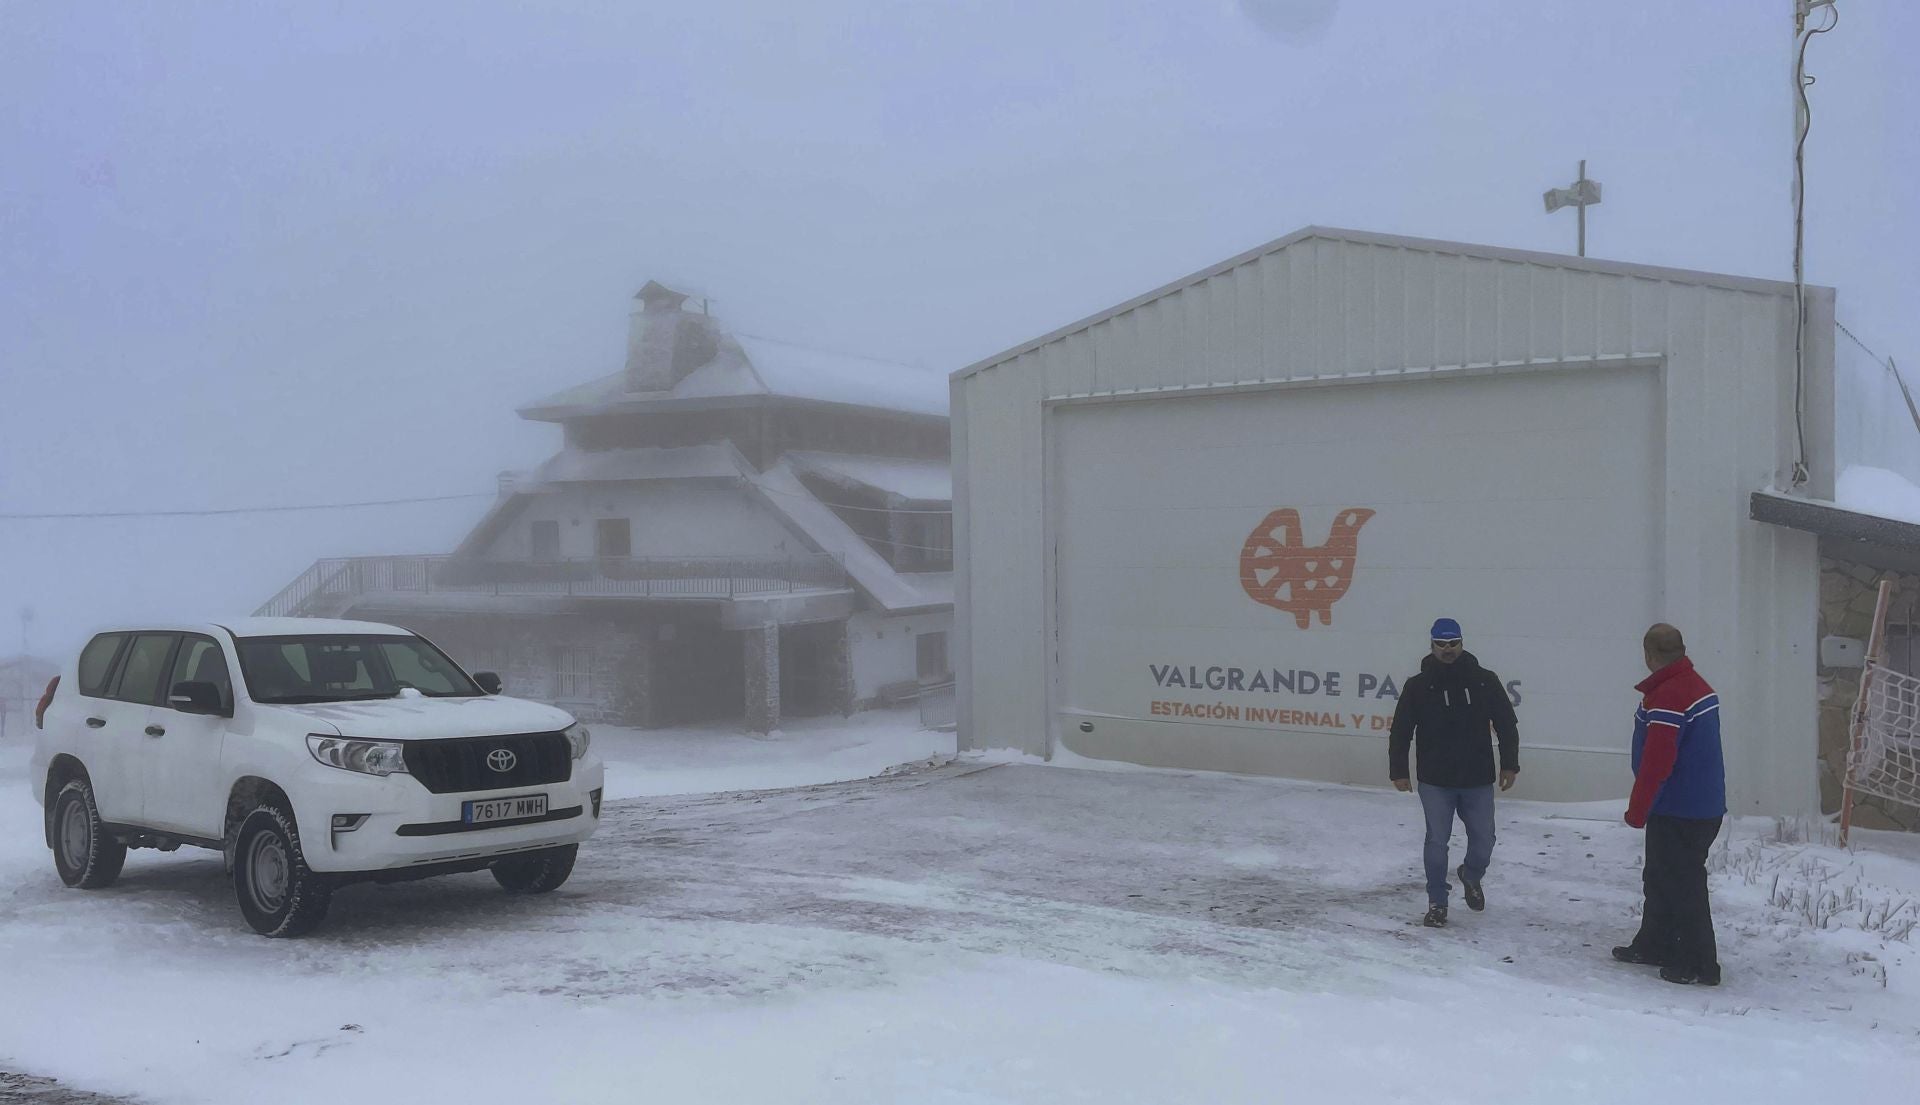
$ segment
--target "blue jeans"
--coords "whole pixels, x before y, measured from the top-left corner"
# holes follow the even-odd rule
[[[1465,788],[1450,788],[1421,783],[1416,787],[1425,812],[1426,832],[1423,854],[1429,904],[1446,905],[1449,893],[1449,842],[1456,812],[1466,829],[1467,849],[1464,861],[1465,878],[1477,883],[1484,877],[1495,842],[1493,785]]]

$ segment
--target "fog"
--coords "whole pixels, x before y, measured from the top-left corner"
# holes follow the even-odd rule
[[[0,12],[0,649],[63,656],[99,621],[248,613],[320,556],[449,551],[485,510],[498,470],[532,465],[559,447],[558,427],[519,420],[516,405],[621,368],[630,296],[649,278],[702,290],[729,327],[947,372],[1310,223],[1571,253],[1573,213],[1543,214],[1541,191],[1569,183],[1582,157],[1606,196],[1588,215],[1591,256],[1777,278],[1790,277],[1791,1],[1523,5],[1510,0],[902,3],[509,5],[450,3],[60,5],[21,2]],[[1920,221],[1906,192],[1920,173],[1919,8],[1897,0],[1841,0],[1841,24],[1812,45],[1807,278],[1838,287],[1840,319],[1881,353],[1920,367]],[[26,518],[18,515],[221,510],[468,495],[469,499],[345,510],[131,518]]]

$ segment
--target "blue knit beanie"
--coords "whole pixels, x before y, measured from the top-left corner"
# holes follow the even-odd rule
[[[1459,623],[1451,618],[1441,617],[1433,623],[1430,634],[1432,640],[1455,640],[1464,639]]]

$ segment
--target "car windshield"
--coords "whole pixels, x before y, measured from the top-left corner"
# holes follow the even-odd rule
[[[250,697],[259,704],[303,704],[392,698],[408,687],[432,697],[478,696],[483,693],[453,661],[423,638],[408,636],[317,635],[239,638],[235,645]]]

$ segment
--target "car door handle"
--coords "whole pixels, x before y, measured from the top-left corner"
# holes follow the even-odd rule
[[[153,737],[165,736],[165,730],[162,726],[156,725],[149,725],[144,730],[147,735]]]
[[[85,722],[89,727],[96,728],[104,727],[106,723],[105,719],[98,717],[88,717]]]

